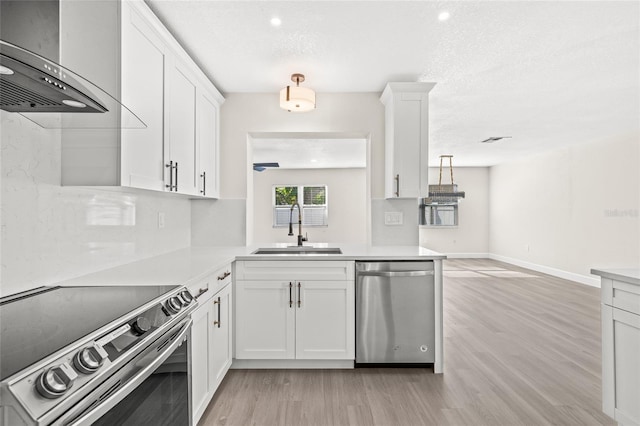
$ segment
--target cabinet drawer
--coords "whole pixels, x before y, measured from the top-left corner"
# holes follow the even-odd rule
[[[604,278],[602,280],[602,303],[640,315],[640,286],[621,281]]]
[[[330,281],[337,280],[341,281],[354,279],[354,261],[238,261],[236,264],[236,274],[238,280],[297,280],[301,281],[330,280]]]
[[[212,283],[215,278],[213,274],[203,279],[199,280],[187,285],[187,287],[191,293],[198,301],[201,305],[212,297],[214,293]]]
[[[210,299],[223,288],[228,284],[231,283],[232,277],[232,271],[231,264],[228,264],[223,267],[218,269],[214,273],[209,275],[205,278],[197,281],[187,286],[192,295],[197,298],[201,304]]]
[[[213,275],[211,279],[211,292],[214,294],[218,293],[222,288],[231,283],[233,274],[232,273],[232,268],[231,264],[227,264],[221,268],[216,271]]]

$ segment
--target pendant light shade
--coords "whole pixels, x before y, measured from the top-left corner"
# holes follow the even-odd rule
[[[305,78],[303,74],[296,73],[291,75],[291,80],[297,84],[294,86],[288,86],[280,91],[280,107],[291,112],[305,112],[315,109],[316,103],[316,99],[315,92],[311,89],[299,86],[299,82],[304,82]]]

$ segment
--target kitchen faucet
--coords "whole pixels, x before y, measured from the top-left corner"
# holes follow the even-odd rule
[[[289,230],[288,236],[294,236],[293,231],[292,218],[293,210],[297,205],[298,211],[298,218],[299,232],[297,238],[297,245],[302,246],[303,241],[307,241],[309,239],[302,236],[302,212],[299,204],[296,202],[292,204],[290,211]]]

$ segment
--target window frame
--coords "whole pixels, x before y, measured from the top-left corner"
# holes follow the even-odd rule
[[[425,218],[427,227],[440,228],[454,228],[458,227],[459,223],[459,209],[457,203],[451,203],[439,204],[433,203],[435,204],[425,204]],[[443,224],[434,223],[433,218],[435,218],[439,209],[446,210],[452,209],[453,216],[454,224],[447,223]]]
[[[288,218],[285,224],[279,224],[277,220],[277,209],[283,209],[283,205],[276,205],[276,188],[285,187],[297,187],[297,192],[298,196],[297,201],[302,209],[303,221],[303,227],[313,227],[315,228],[328,227],[328,206],[329,194],[328,185],[324,184],[274,184],[271,189],[272,207],[272,228],[284,228],[289,226],[289,222]],[[325,203],[321,205],[315,204],[304,204],[304,187],[324,187],[325,195]],[[306,216],[304,211],[308,209],[323,209],[323,224],[305,224],[304,221]],[[288,213],[290,212],[291,204],[286,207]],[[297,225],[297,219],[293,220],[292,218],[293,225]]]

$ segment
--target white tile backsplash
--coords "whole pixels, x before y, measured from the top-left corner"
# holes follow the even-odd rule
[[[193,246],[244,246],[246,242],[246,200],[242,199],[223,199],[219,200],[193,200],[191,208],[192,232],[191,241]]]
[[[1,111],[1,142],[1,257],[0,294],[5,295],[56,282],[64,279],[190,246],[191,232],[191,209],[189,200],[146,191],[126,192],[115,189],[61,186],[60,131],[41,128],[19,115]],[[158,212],[165,213],[165,228],[158,229]]]
[[[372,199],[371,205],[372,241],[372,245],[418,245],[418,204],[417,199]],[[387,216],[398,217],[403,218],[392,223],[387,223]]]

